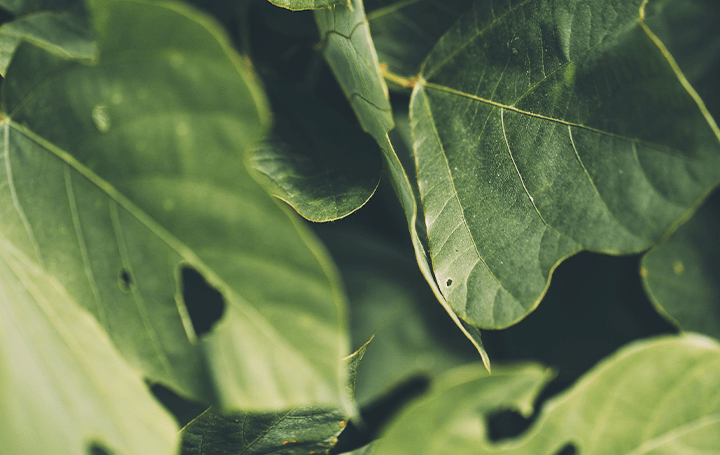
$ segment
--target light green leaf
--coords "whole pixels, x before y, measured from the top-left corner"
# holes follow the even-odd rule
[[[720,242],[717,235],[720,230],[720,192],[715,192],[689,221],[682,226],[665,242],[645,255],[642,261],[641,275],[648,294],[660,312],[683,330],[700,332],[720,339]]]
[[[388,133],[394,126],[393,118],[388,96],[388,90],[382,77],[377,55],[371,38],[362,0],[353,0],[350,8],[338,6],[325,10],[316,10],[315,15],[323,42],[323,53],[353,108],[363,129],[377,141],[382,151],[385,165],[394,189],[399,199],[406,216],[417,261],[424,276],[438,299],[456,324],[478,349],[488,369],[489,360],[481,342],[479,331],[460,320],[447,304],[434,279],[426,251],[418,235],[416,221],[418,213],[416,198],[405,171],[390,141]]]
[[[438,40],[450,27],[460,15],[471,7],[473,0],[458,0],[451,2],[440,2],[432,0],[368,0],[366,4],[368,21],[379,60],[384,69],[384,74],[388,82],[407,86],[412,84],[412,78],[419,74],[421,64]],[[390,88],[396,86],[391,84]]]
[[[90,62],[67,61],[24,43],[18,50],[3,87],[2,157],[0,195],[3,212],[0,228],[6,237],[60,281],[77,301],[96,316],[124,356],[154,380],[170,386],[184,395],[225,407],[284,408],[299,404],[343,402],[345,373],[339,360],[346,355],[348,344],[344,318],[344,302],[334,269],[319,243],[299,220],[272,200],[248,174],[243,163],[244,151],[256,145],[267,129],[268,117],[264,97],[247,65],[234,53],[215,24],[190,8],[176,3],[96,0],[91,5],[100,40],[100,59]],[[197,333],[187,305],[203,308],[204,302],[184,302],[181,268],[196,269],[224,297],[224,316],[206,333]]]
[[[0,404],[2,453],[6,455],[38,454],[79,455],[94,453],[93,448],[103,448],[107,453],[132,455],[146,453],[171,455],[175,453],[177,428],[172,418],[153,398],[138,372],[124,361],[96,320],[79,306],[54,278],[46,274],[0,235]]]
[[[350,0],[269,0],[273,5],[295,11],[328,8],[337,5],[341,5],[346,6],[350,4]]]
[[[534,425],[518,438],[495,443],[487,440],[487,416],[496,410],[514,408],[529,416],[535,398],[548,375],[540,367],[532,366],[507,370],[488,376],[461,369],[449,374],[446,380],[396,419],[377,443],[374,455],[511,454],[553,455],[570,446],[578,453],[586,455],[605,454],[659,454],[716,453],[720,443],[720,345],[714,340],[696,335],[650,339],[628,345],[601,363],[585,375],[568,391],[546,403]]]
[[[282,87],[283,82],[270,79],[271,98],[275,120],[271,137],[248,158],[252,166],[261,173],[263,179],[272,194],[291,205],[301,215],[311,221],[320,222],[336,220],[346,216],[362,207],[374,193],[379,183],[382,170],[382,159],[375,153],[376,145],[370,137],[312,98],[304,95],[299,90]]]
[[[347,411],[339,408],[324,406],[295,407],[289,411],[265,413],[250,412],[218,413],[210,408],[187,425],[181,432],[182,440],[181,455],[209,455],[231,453],[250,455],[280,454],[289,455],[304,455],[310,453],[327,453],[337,442],[337,438],[344,429],[350,416]],[[348,386],[350,395],[354,394],[355,378],[359,364],[367,348],[368,341],[346,361],[349,372]]]
[[[642,0],[617,4],[599,0],[591,2],[528,0],[518,4],[481,2],[459,19],[428,56],[411,102],[419,185],[424,209],[435,276],[451,307],[461,318],[482,328],[504,328],[518,322],[537,306],[549,283],[550,275],[559,262],[582,249],[615,254],[637,252],[654,245],[671,228],[695,209],[699,199],[720,179],[720,131],[664,47],[643,22]]]
[[[0,26],[0,75],[5,75],[9,63],[16,48],[23,40],[31,42],[39,46],[47,48],[71,58],[91,58],[96,55],[97,51],[94,34],[86,16],[82,1],[73,0],[65,2],[16,2],[0,1],[0,6],[16,14],[15,19]]]

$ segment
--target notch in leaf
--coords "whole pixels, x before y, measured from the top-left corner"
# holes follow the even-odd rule
[[[221,318],[225,311],[225,302],[221,292],[211,286],[199,272],[190,266],[185,265],[181,269],[180,275],[182,296],[195,332],[198,338],[209,332],[212,328]]]

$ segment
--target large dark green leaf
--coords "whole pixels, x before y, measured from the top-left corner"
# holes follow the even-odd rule
[[[339,362],[347,350],[343,300],[333,267],[315,238],[288,210],[284,210],[250,177],[243,164],[243,152],[258,143],[268,127],[265,99],[248,67],[231,49],[214,23],[185,6],[173,3],[98,0],[91,4],[102,53],[96,62],[68,61],[26,44],[19,47],[3,87],[2,151],[4,160],[0,189],[3,211],[0,228],[6,237],[64,285],[75,299],[98,318],[122,353],[152,379],[169,385],[184,395],[230,407],[282,408],[299,404],[341,402],[345,374]],[[184,268],[197,270],[223,296],[225,312],[213,327],[198,327],[191,314],[206,311],[206,301],[184,301]]]
[[[684,330],[702,332],[720,339],[720,240],[718,234],[720,230],[720,192],[716,192],[687,223],[682,226],[665,242],[645,255],[642,262],[641,274],[648,293],[660,312]]]
[[[1,0],[0,6],[15,14],[15,19],[0,26],[0,75],[5,75],[8,64],[19,43],[24,40],[49,48],[70,58],[92,58],[97,52],[94,34],[85,13],[83,2],[79,0],[59,1],[15,1]]]
[[[175,453],[177,428],[171,418],[153,398],[138,372],[124,361],[96,320],[78,305],[57,280],[46,274],[24,254],[13,247],[7,239],[0,235],[0,404],[2,453],[6,455],[40,454],[85,455],[101,448],[117,455],[132,455],[146,453],[171,455]]]
[[[292,206],[301,215],[311,221],[320,222],[336,220],[346,216],[362,207],[373,194],[378,186],[382,170],[382,160],[375,152],[377,147],[370,137],[316,100],[295,89],[285,88],[282,81],[275,79],[268,79],[275,123],[270,138],[251,154],[250,162],[261,174],[271,193]]]
[[[352,8],[338,6],[325,10],[316,11],[315,15],[323,41],[323,53],[353,108],[364,130],[379,143],[390,179],[406,216],[417,261],[424,276],[438,299],[458,326],[477,348],[481,354],[485,363],[489,368],[489,362],[481,341],[479,331],[458,319],[446,302],[433,277],[426,251],[418,235],[416,221],[418,214],[416,198],[405,171],[390,141],[388,133],[394,126],[392,111],[388,97],[388,89],[383,80],[376,52],[371,38],[362,0],[356,0],[351,3]]]
[[[209,455],[231,453],[254,455],[281,454],[286,455],[300,455],[316,453],[327,453],[336,444],[338,435],[343,431],[350,416],[348,410],[326,406],[295,407],[289,411],[265,413],[250,412],[218,413],[210,408],[187,425],[182,431],[182,455]],[[355,381],[358,367],[367,348],[368,341],[348,359],[349,379],[348,384],[350,395],[354,394]]]
[[[533,426],[519,437],[497,443],[487,440],[487,417],[495,411],[510,408],[529,416],[536,396],[548,374],[536,365],[506,370],[489,376],[465,369],[454,371],[430,393],[399,416],[376,445],[373,455],[441,455],[488,454],[551,455],[560,453],[601,454],[671,454],[716,453],[720,443],[720,345],[714,340],[696,335],[666,337],[638,342],[621,349],[585,375],[568,391],[546,403]]]
[[[581,250],[618,254],[641,251],[658,242],[671,227],[693,210],[699,200],[720,177],[720,131],[666,49],[643,22],[642,0],[627,2],[558,0],[550,2],[530,0],[518,3],[484,1],[476,4],[440,41],[425,61],[421,79],[414,89],[411,110],[420,191],[425,214],[435,276],[450,305],[462,319],[483,328],[502,328],[516,323],[535,308],[547,288],[552,270],[565,258]]]
[[[386,79],[406,84],[411,83],[410,79],[419,74],[420,66],[427,55],[438,40],[450,27],[460,15],[471,7],[473,0],[458,0],[451,2],[441,2],[433,0],[368,0],[366,4],[368,21],[380,63],[384,66]],[[407,81],[398,81],[398,77],[408,79]]]

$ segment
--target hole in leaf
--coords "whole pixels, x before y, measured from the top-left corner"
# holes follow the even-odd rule
[[[124,292],[130,292],[134,285],[133,281],[132,276],[128,270],[123,268],[120,272],[119,277],[119,283],[120,289]]]
[[[181,270],[181,287],[185,304],[196,334],[200,337],[209,332],[214,324],[222,317],[225,309],[225,302],[221,293],[209,284],[201,274],[193,268],[185,265]]]
[[[453,281],[452,279],[448,279],[446,283],[446,284],[448,287],[452,285]]]
[[[497,442],[516,437],[523,433],[530,425],[532,420],[524,417],[514,410],[502,410],[492,413],[487,417],[488,437],[490,441]]]
[[[87,448],[87,455],[113,455],[113,452],[104,447],[100,442],[96,441],[92,441]]]
[[[568,443],[560,449],[555,455],[577,455],[580,453],[574,443]]]
[[[179,425],[183,427],[200,415],[208,408],[208,405],[189,400],[179,395],[169,388],[159,383],[157,383],[145,378],[144,382],[153,395],[175,418]]]

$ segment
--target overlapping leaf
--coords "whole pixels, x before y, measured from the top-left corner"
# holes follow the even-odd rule
[[[87,312],[83,310],[54,278],[46,274],[21,252],[15,249],[4,237],[0,236],[0,413],[3,418],[0,433],[3,455],[35,454],[84,455],[102,450],[119,455],[146,453],[171,455],[175,453],[177,429],[172,419],[153,398],[138,372],[124,361],[96,320]]]
[[[26,40],[52,49],[56,52],[75,58],[91,58],[98,52],[94,42],[95,37],[86,15],[83,2],[79,0],[57,1],[53,0],[39,1],[14,1],[4,0],[0,2],[0,6],[16,15],[13,21],[0,25],[0,75],[5,75],[8,64],[15,50],[22,40]]]
[[[375,152],[376,145],[370,137],[312,98],[296,90],[281,87],[281,81],[277,80],[270,90],[275,122],[270,138],[251,154],[250,164],[260,172],[271,193],[292,206],[302,216],[312,221],[321,222],[336,220],[346,216],[362,207],[374,193],[379,183],[382,170],[382,160]]]
[[[390,179],[406,216],[417,261],[422,272],[440,302],[463,332],[475,345],[483,357],[484,361],[489,368],[489,362],[481,341],[479,331],[457,318],[448,305],[439,290],[433,276],[425,249],[418,235],[416,221],[418,214],[416,198],[405,171],[388,137],[388,133],[394,126],[387,88],[382,77],[376,52],[371,38],[362,0],[356,0],[351,3],[351,8],[338,6],[325,10],[316,11],[315,15],[323,41],[323,53],[353,108],[364,130],[370,134],[379,144]]]
[[[506,2],[487,1],[479,2],[452,27],[428,56],[411,102],[419,185],[424,209],[435,276],[450,305],[462,319],[480,327],[504,328],[518,321],[535,308],[548,286],[550,274],[561,260],[583,249],[618,254],[641,251],[658,242],[668,230],[694,210],[699,200],[720,178],[720,131],[662,43],[644,23],[644,2],[577,2],[573,0]]]
[[[222,453],[240,453],[248,455],[265,455],[269,454],[300,455],[311,453],[328,453],[336,444],[340,433],[344,430],[350,415],[348,410],[329,406],[311,406],[294,408],[287,411],[266,413],[249,412],[217,413],[212,409],[207,410],[182,429],[182,455],[212,455]],[[367,348],[368,341],[348,359],[349,378],[348,385],[350,396],[354,395],[355,381],[359,365]]]
[[[173,3],[98,0],[91,3],[101,51],[99,59],[87,62],[70,61],[25,44],[16,53],[3,86],[2,158],[0,194],[3,210],[0,228],[9,241],[65,286],[71,296],[96,316],[124,356],[154,379],[186,395],[228,407],[278,408],[317,402],[340,403],[345,379],[340,362],[347,348],[342,298],[332,266],[314,237],[287,211],[280,208],[245,171],[242,153],[261,139],[269,124],[265,100],[247,66],[235,55],[214,23],[189,8]],[[225,303],[224,314],[211,331],[199,340],[182,295],[182,267],[194,268],[222,293]]]
[[[452,373],[427,396],[401,414],[377,443],[373,455],[514,454],[550,455],[567,452],[586,454],[644,454],[715,453],[720,445],[720,347],[715,340],[695,335],[640,341],[622,349],[586,374],[568,391],[546,403],[534,425],[519,437],[495,444],[487,439],[487,416],[498,409],[515,408],[527,415],[532,411],[532,403],[548,374],[540,368],[532,365],[503,371],[489,376],[461,369]]]

